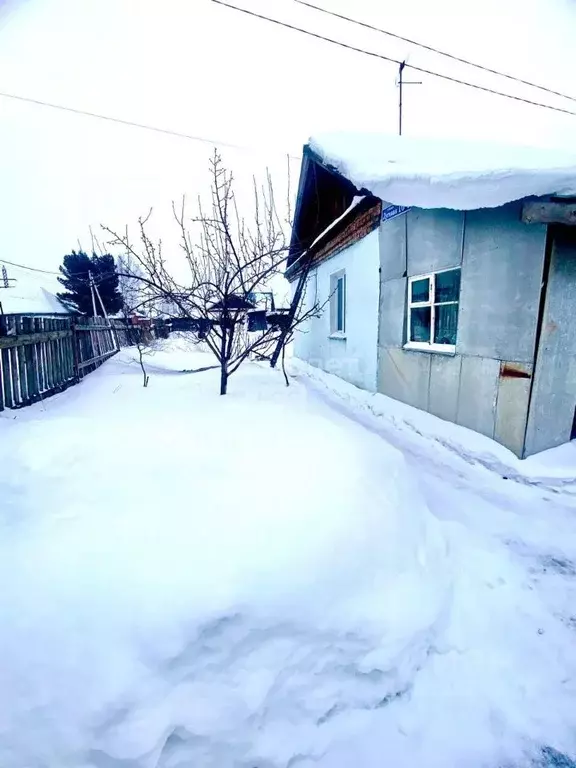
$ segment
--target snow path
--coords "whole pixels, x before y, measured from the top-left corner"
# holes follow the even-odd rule
[[[531,484],[518,485],[470,462],[468,457],[455,461],[451,448],[445,449],[422,436],[399,431],[377,418],[350,406],[346,396],[346,386],[330,375],[314,372],[314,379],[295,375],[314,395],[320,403],[378,435],[402,452],[419,480],[430,510],[440,519],[455,522],[460,529],[456,535],[460,545],[460,564],[467,583],[459,596],[455,591],[455,605],[469,623],[476,634],[486,631],[484,624],[487,616],[497,619],[489,629],[501,633],[492,637],[493,647],[485,646],[483,653],[494,655],[480,674],[494,673],[494,678],[484,680],[486,698],[501,705],[510,693],[502,689],[500,694],[497,668],[490,670],[490,661],[501,662],[498,657],[505,646],[518,658],[509,658],[500,672],[510,678],[517,674],[523,697],[528,694],[528,671],[545,662],[542,651],[529,650],[530,640],[524,635],[529,626],[516,626],[521,617],[523,625],[527,617],[540,638],[557,635],[559,624],[570,632],[576,632],[576,514],[569,496],[564,504],[545,490]],[[534,764],[572,768],[576,763],[545,745],[541,760]],[[563,679],[562,685],[570,683],[574,695],[575,655],[571,653],[571,680]],[[567,724],[573,735],[576,730],[576,710],[573,705]],[[458,719],[468,740],[471,732],[467,716]],[[445,727],[445,711],[435,724],[441,734]],[[442,765],[446,757],[443,753],[442,758],[421,764]],[[549,704],[560,714],[560,701],[552,699]],[[435,707],[442,709],[442,693],[438,692]],[[448,681],[455,671],[443,670]],[[574,645],[575,639],[568,636],[563,641]],[[474,703],[462,704],[473,711]],[[464,673],[458,680],[462,682],[468,676]],[[560,650],[549,648],[553,656]],[[547,674],[545,666],[537,672]],[[496,707],[493,716],[500,717]],[[570,752],[574,760],[574,745]]]
[[[479,466],[471,466],[467,459],[454,460],[451,449],[437,448],[424,437],[416,438],[399,431],[367,413],[354,409],[334,393],[330,395],[305,376],[294,376],[313,393],[318,402],[376,434],[402,452],[421,484],[429,508],[440,519],[463,523],[471,531],[509,549],[518,563],[526,567],[528,583],[541,586],[541,596],[553,609],[559,619],[576,630],[576,512],[572,505],[571,494],[560,501],[547,490],[528,482],[519,485]]]
[[[123,353],[73,389],[39,406],[0,416],[0,579],[0,764],[9,768],[311,768],[383,768],[458,768],[542,766],[573,768],[576,749],[576,514],[570,494],[507,480],[421,435],[403,431],[345,402],[331,376],[324,385],[300,373],[287,391],[279,374],[252,365],[232,380],[232,394],[224,401],[215,395],[217,372],[176,376],[178,369],[197,367],[198,358],[169,349],[154,356],[150,389],[141,388],[139,371]],[[436,528],[421,510],[421,493],[449,545],[447,561]],[[256,466],[263,469],[254,484],[244,485]]]

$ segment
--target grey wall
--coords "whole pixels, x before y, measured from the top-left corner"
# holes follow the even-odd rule
[[[412,209],[406,214],[382,223],[380,229],[380,298],[378,368],[378,391],[445,419],[473,429],[499,441],[519,455],[523,453],[547,229],[542,225],[525,225],[520,221],[521,202],[497,208],[474,211],[430,210]],[[457,266],[462,267],[458,333],[455,356],[405,349],[406,331],[407,277]],[[521,365],[512,371],[506,362]]]
[[[558,228],[553,231],[552,250],[540,340],[537,353],[537,361],[526,437],[525,456],[564,443],[570,439],[576,404],[576,231],[572,228]]]
[[[546,235],[546,226],[525,225],[520,219],[521,205],[511,204],[498,209],[489,209],[467,212],[464,244],[460,315],[458,330],[458,351],[464,354],[510,361],[532,362],[535,342]]]

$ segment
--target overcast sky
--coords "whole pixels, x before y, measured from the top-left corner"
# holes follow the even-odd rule
[[[0,90],[250,148],[245,151],[222,146],[223,155],[238,177],[242,189],[253,172],[260,175],[268,165],[283,196],[287,152],[297,158],[309,134],[329,128],[397,131],[396,67],[219,6],[207,0],[0,0]],[[0,97],[0,257],[47,269],[57,269],[63,255],[80,242],[89,248],[89,225],[96,229],[101,222],[121,228],[154,205],[159,232],[169,225],[170,201],[186,192],[190,200],[205,192],[211,144],[179,139]],[[318,4],[575,96],[576,4],[568,0],[316,0]],[[535,145],[571,147],[575,133],[576,117],[523,105],[433,78],[407,75],[423,83],[406,89],[404,126],[407,134],[469,137]],[[376,52],[522,96],[576,110],[576,104],[477,71],[297,5],[293,0],[237,0],[236,4]],[[299,161],[292,159],[293,183],[297,182]]]

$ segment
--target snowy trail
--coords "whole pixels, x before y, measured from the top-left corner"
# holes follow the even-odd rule
[[[251,365],[235,379],[228,398],[218,398],[214,371],[185,377],[168,374],[197,364],[171,348],[154,356],[150,388],[143,390],[139,371],[124,353],[64,395],[0,420],[0,580],[0,764],[9,768],[311,768],[383,768],[475,768],[572,767],[576,752],[576,647],[574,630],[576,530],[570,497],[504,479],[425,438],[399,430],[354,408],[304,376],[285,389],[281,375]]]
[[[491,544],[508,550],[516,562],[525,572],[525,582],[528,588],[538,587],[541,597],[562,622],[576,630],[576,514],[571,498],[558,497],[535,485],[514,482],[503,478],[479,465],[474,466],[465,460],[456,463],[451,454],[422,437],[415,439],[405,432],[401,432],[371,415],[353,408],[335,394],[326,391],[305,376],[296,377],[322,406],[328,408],[379,436],[402,453],[419,481],[430,510],[440,519],[461,523]]]
[[[501,629],[495,621],[491,629],[503,632],[489,652],[497,658],[501,651],[500,643],[511,646],[523,661],[517,666],[511,658],[506,663],[506,672],[510,676],[515,668],[520,682],[524,674],[522,664],[536,664],[536,658],[543,655],[541,647],[536,656],[524,655],[523,641],[527,632],[542,638],[576,631],[576,513],[569,497],[563,502],[536,484],[515,483],[466,460],[454,461],[452,453],[421,436],[413,436],[395,429],[385,422],[351,406],[335,392],[317,385],[316,380],[296,375],[297,379],[305,386],[318,403],[376,434],[402,452],[418,480],[430,510],[440,519],[456,524],[457,556],[470,575],[469,592],[455,597],[455,611],[461,611],[472,624],[478,624],[474,614],[491,618],[500,610]],[[544,748],[543,764],[572,766],[566,756],[560,757]],[[573,653],[569,665],[573,676],[575,658]],[[568,636],[563,642],[574,643],[574,638]],[[572,719],[572,727],[576,729],[576,714]],[[558,701],[549,703],[558,710]],[[497,687],[497,671],[492,682]],[[523,624],[515,626],[521,616]],[[561,652],[559,645],[552,653]]]

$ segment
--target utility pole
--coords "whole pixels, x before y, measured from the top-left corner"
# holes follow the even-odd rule
[[[120,349],[118,335],[110,320],[103,302],[97,285],[94,283],[93,285],[106,322],[107,327],[110,329],[115,346],[116,351]]]
[[[406,60],[399,63],[398,85],[399,91],[399,135],[402,136],[403,122],[403,85],[413,85],[422,84],[422,81],[404,81],[403,76],[404,69],[407,65]]]
[[[89,271],[89,281],[91,293],[92,302],[93,310],[93,316],[97,318],[96,302],[95,293],[95,289],[93,276],[91,271]]]
[[[8,289],[9,285],[9,281],[7,272],[5,264],[4,266],[3,264],[2,269],[3,287]]]

